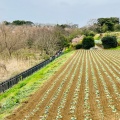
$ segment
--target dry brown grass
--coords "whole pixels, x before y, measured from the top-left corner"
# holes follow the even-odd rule
[[[5,80],[16,75],[21,72],[33,66],[41,61],[42,61],[49,58],[51,56],[55,55],[57,51],[63,48],[63,41],[60,36],[64,36],[69,37],[69,35],[73,32],[74,34],[75,30],[73,29],[68,30],[70,31],[64,30],[60,27],[57,26],[53,27],[48,27],[34,26],[24,25],[20,26],[10,25],[5,25],[4,23],[0,23],[0,82]]]
[[[0,63],[6,66],[6,71],[4,68],[0,67],[0,82],[4,81],[10,78],[11,77],[12,77],[24,71],[40,62],[40,60],[36,60],[32,59],[28,60],[18,60],[14,58],[13,58],[8,61],[6,61],[0,60]]]

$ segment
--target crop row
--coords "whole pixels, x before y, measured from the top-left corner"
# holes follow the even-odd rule
[[[64,81],[62,81],[62,82],[57,89],[56,93],[61,90],[59,89],[62,88],[63,83],[64,85],[65,79],[66,81],[71,71],[74,66],[74,65],[78,58],[77,55],[78,57],[78,52],[75,57],[74,55],[74,57],[62,72],[60,75],[59,73],[59,75],[53,83],[51,87],[50,85],[50,88],[48,88],[42,97],[42,98],[33,110],[27,115],[26,115],[24,120],[28,120],[30,117],[34,116],[35,113],[41,109],[43,108],[40,108],[41,104],[43,104],[43,103],[47,98],[47,97],[52,90],[55,86],[57,82],[58,81],[59,81],[61,76],[64,75],[64,74],[67,70],[69,67],[70,67],[70,68],[69,72],[65,77]],[[46,116],[47,118],[47,112],[48,114],[47,109],[50,107],[46,107],[46,115],[44,116],[40,116],[40,119],[42,119]],[[71,68],[70,66],[71,66],[72,63],[73,61],[74,63]]]

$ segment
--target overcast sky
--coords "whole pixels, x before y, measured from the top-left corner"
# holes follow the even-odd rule
[[[120,0],[77,0],[0,0],[0,21],[4,21],[4,20],[12,22],[14,20],[27,20],[31,21],[35,23],[46,23],[61,24],[68,23],[79,24],[80,27],[86,25],[89,20],[92,19],[96,19],[102,17],[120,17]]]

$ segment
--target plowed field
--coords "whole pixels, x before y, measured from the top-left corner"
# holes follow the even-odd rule
[[[110,50],[79,50],[69,59],[67,63],[66,62],[59,71],[41,88],[33,95],[31,97],[27,102],[23,103],[22,107],[18,108],[13,114],[7,117],[7,120],[120,120],[120,51]]]

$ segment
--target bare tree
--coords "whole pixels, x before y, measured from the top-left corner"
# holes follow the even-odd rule
[[[23,43],[22,44],[23,40],[23,31],[22,33],[23,29],[21,28],[16,28],[16,27],[11,25],[7,26],[3,24],[1,24],[0,27],[0,34],[1,32],[0,39],[1,47],[1,51],[6,50],[7,50],[7,51],[9,55],[9,57],[11,57],[13,52],[14,52],[19,49],[20,49]]]

